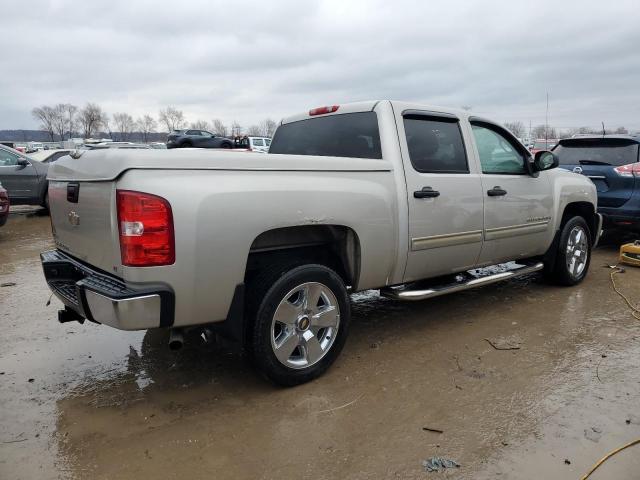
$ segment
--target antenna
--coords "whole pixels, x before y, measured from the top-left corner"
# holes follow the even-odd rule
[[[549,95],[547,91],[546,96],[546,104],[545,125],[545,147],[549,146],[548,145],[548,130],[549,126],[548,122],[549,104]]]
[[[605,134],[605,126],[603,121],[601,122],[602,124],[602,135],[604,138]]]

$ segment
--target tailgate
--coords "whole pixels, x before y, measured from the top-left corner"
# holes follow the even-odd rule
[[[50,211],[54,240],[58,248],[81,260],[110,273],[116,273],[120,264],[120,251],[115,214],[115,182],[84,182],[51,180],[49,184],[49,197]]]

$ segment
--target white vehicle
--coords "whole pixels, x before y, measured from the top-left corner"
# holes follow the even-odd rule
[[[587,178],[558,168],[554,153],[542,151],[533,156],[509,131],[496,123],[468,112],[395,101],[373,101],[317,108],[283,120],[274,135],[268,154],[176,149],[159,154],[152,150],[98,150],[75,154],[53,163],[49,171],[50,210],[56,249],[41,255],[46,281],[66,307],[58,313],[60,322],[88,320],[126,330],[170,328],[170,345],[181,346],[184,328],[208,328],[242,342],[259,370],[278,384],[295,385],[316,378],[333,363],[345,343],[350,321],[349,293],[373,288],[395,300],[421,300],[539,271],[557,284],[574,285],[584,280],[601,228],[595,185]]]
[[[28,154],[29,157],[40,162],[45,163],[50,163],[55,161],[64,156],[68,155],[73,150],[67,149],[53,149],[49,150],[41,150]]]
[[[252,151],[266,153],[269,151],[269,147],[271,143],[271,139],[267,137],[258,137],[248,136],[249,144],[249,149]]]
[[[39,151],[44,149],[44,147],[43,143],[39,142],[29,142],[27,145],[27,151],[30,152],[34,152]]]

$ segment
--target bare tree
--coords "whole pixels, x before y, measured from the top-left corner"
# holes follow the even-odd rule
[[[65,104],[64,107],[67,124],[67,129],[69,137],[67,138],[71,139],[75,130],[76,126],[76,114],[78,110],[78,107],[72,104]]]
[[[273,120],[270,118],[266,118],[268,119],[263,120],[260,124],[261,135],[267,137],[272,137],[277,127],[277,123]]]
[[[115,140],[116,140],[114,133],[112,129],[113,122],[111,122],[109,115],[105,112],[104,111],[101,117],[100,124],[101,128],[104,128],[110,139]]]
[[[190,123],[190,128],[198,130],[202,130],[209,131],[211,130],[210,126],[208,122],[204,120],[196,120],[198,121]]]
[[[123,112],[118,112],[113,115],[113,119],[116,127],[120,134],[120,141],[126,141],[129,137],[135,128],[135,124],[134,120],[130,114]]]
[[[543,125],[539,125],[534,127],[532,131],[532,135],[536,138],[541,139],[547,138],[548,139],[552,139],[557,137],[557,133],[554,127]]]
[[[144,143],[147,143],[148,141],[149,134],[155,132],[157,127],[157,123],[154,118],[147,114],[143,115],[145,116],[139,118],[136,123],[138,128],[142,134]]]
[[[627,134],[629,133],[627,129],[626,128],[621,126],[622,127],[618,127],[614,132],[616,134]]]
[[[214,119],[212,122],[213,128],[214,131],[217,135],[226,137],[228,133],[228,130],[226,126],[222,121],[218,119]]]
[[[106,126],[109,131],[108,118],[105,112],[104,113],[99,105],[91,103],[87,103],[85,107],[79,111],[78,120],[80,127],[81,127],[84,138],[91,138],[93,134],[98,133],[98,129],[102,126]]]
[[[523,123],[519,121],[514,121],[512,122],[505,122],[504,126],[516,136],[516,137],[521,138],[523,137],[525,132],[525,128]]]
[[[40,121],[42,130],[45,130],[49,135],[52,142],[54,141],[55,129],[55,109],[46,105],[42,105],[44,106],[34,108],[32,111],[32,115],[35,119]]]
[[[61,103],[53,107],[53,124],[55,132],[59,137],[60,140],[63,141],[67,128],[66,105]]]
[[[251,136],[262,136],[262,130],[260,126],[258,125],[252,125],[246,130],[246,135]]]
[[[186,123],[183,112],[171,106],[167,106],[164,110],[159,110],[159,118],[160,122],[166,126],[168,133],[172,132],[174,130],[183,128]]]
[[[238,122],[234,120],[232,123],[231,128],[231,135],[234,136],[240,136],[242,133],[242,127]]]

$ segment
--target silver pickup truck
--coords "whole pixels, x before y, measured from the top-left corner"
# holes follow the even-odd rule
[[[60,160],[49,169],[49,199],[56,249],[41,255],[46,282],[66,307],[59,312],[59,321],[87,320],[126,330],[170,328],[171,345],[180,346],[182,332],[188,328],[208,328],[242,342],[258,369],[277,384],[295,385],[317,377],[333,363],[345,343],[350,321],[349,293],[378,288],[381,294],[397,300],[420,300],[539,271],[557,284],[574,285],[587,274],[592,246],[597,242],[601,227],[595,187],[588,178],[559,169],[552,152],[538,152],[533,159],[525,147],[501,125],[465,112],[393,101],[372,101],[317,108],[281,121],[267,154],[203,150],[93,151]]]

